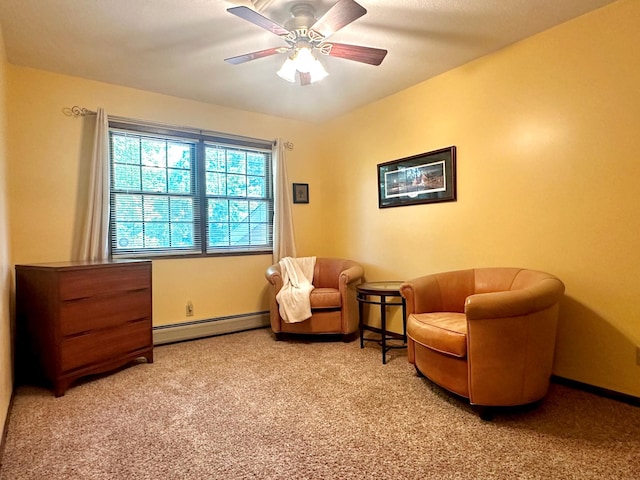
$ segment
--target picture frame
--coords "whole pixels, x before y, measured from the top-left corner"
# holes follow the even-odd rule
[[[309,185],[306,183],[293,183],[293,203],[304,204],[309,204]]]
[[[378,181],[378,192],[379,208],[442,202],[455,201],[457,196],[456,185],[456,146],[452,146],[404,158],[383,163],[377,165]]]

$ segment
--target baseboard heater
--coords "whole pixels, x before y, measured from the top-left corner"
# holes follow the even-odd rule
[[[270,324],[269,311],[259,312],[213,318],[181,323],[157,326],[153,326],[153,341],[154,345],[159,345],[231,333],[265,327]]]

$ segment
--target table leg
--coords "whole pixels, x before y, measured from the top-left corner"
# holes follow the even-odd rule
[[[359,325],[360,345],[360,349],[364,348],[364,336],[363,331],[364,333],[363,320],[363,304],[364,298],[359,294],[358,293],[357,300],[358,298],[359,316]]]
[[[381,296],[381,333],[382,339],[381,337],[382,349],[382,363],[386,365],[386,336],[387,338],[386,331],[386,300],[385,296]]]
[[[403,296],[402,299],[402,311],[403,331],[403,340],[406,345],[407,342],[407,328],[406,307],[406,302]]]

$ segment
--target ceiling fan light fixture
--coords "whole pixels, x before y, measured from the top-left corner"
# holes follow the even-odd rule
[[[310,83],[314,83],[323,79],[329,75],[329,74],[322,65],[319,60],[316,59],[309,73],[310,77]]]
[[[277,75],[287,81],[294,83],[296,82],[296,70],[297,72],[296,66],[294,62],[291,58],[287,58],[287,59],[279,70],[277,71]]]
[[[308,83],[316,83],[329,75],[319,60],[313,56],[310,49],[306,47],[301,47],[291,56],[286,59],[281,68],[277,71],[277,75],[289,82],[296,83],[296,73],[307,74]]]
[[[224,61],[235,65],[281,53],[288,53],[288,58],[277,73],[282,78],[292,83],[299,79],[302,86],[317,82],[329,75],[314,54],[314,50],[324,55],[346,59],[375,66],[380,65],[388,50],[357,45],[334,43],[324,43],[327,38],[366,14],[367,10],[354,0],[337,0],[320,18],[316,18],[315,8],[309,0],[303,1],[292,1],[293,5],[290,9],[292,17],[282,26],[247,6],[237,6],[226,10],[230,13],[278,36],[286,42],[287,47],[271,48],[228,58]],[[243,3],[250,2],[256,7],[271,4],[274,0],[234,0]]]
[[[296,52],[292,58],[298,71],[304,73],[309,73],[314,67],[315,62],[317,61],[311,52],[311,49],[307,46],[303,46],[296,49]]]

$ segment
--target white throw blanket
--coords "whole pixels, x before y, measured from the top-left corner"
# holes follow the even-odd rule
[[[279,262],[283,280],[283,286],[277,294],[276,299],[279,305],[279,309],[280,315],[285,322],[290,323],[294,323],[301,322],[311,317],[311,313],[310,294],[314,287],[312,283],[316,257],[302,257],[298,258],[284,257]]]

